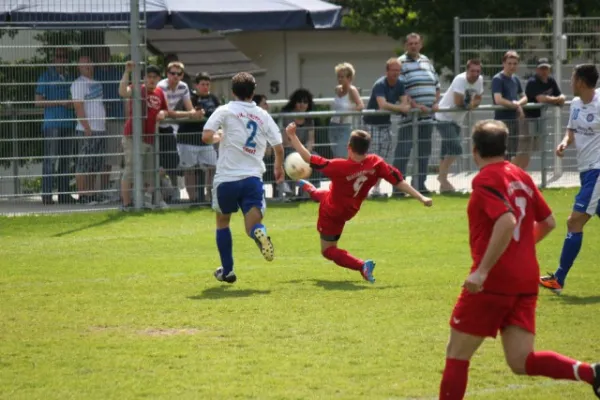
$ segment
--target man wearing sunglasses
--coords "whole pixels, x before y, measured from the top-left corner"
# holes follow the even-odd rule
[[[185,113],[179,113],[178,116],[194,119],[202,119],[204,115],[204,110],[195,110],[191,101],[190,90],[187,84],[182,81],[184,74],[184,64],[178,61],[173,61],[168,64],[167,69],[167,77],[158,83],[158,87],[165,93],[169,110],[171,112],[182,108]],[[162,123],[159,127],[159,160],[160,166],[166,170],[173,186],[177,186],[176,178],[179,161],[177,150],[176,136],[178,128],[177,124]]]

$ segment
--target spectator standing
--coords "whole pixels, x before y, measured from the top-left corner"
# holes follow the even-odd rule
[[[371,93],[367,106],[368,110],[385,110],[394,113],[409,113],[410,107],[404,85],[399,79],[402,66],[399,60],[395,58],[390,58],[386,63],[386,74],[375,81]],[[390,129],[391,123],[391,118],[389,114],[383,115],[364,115],[363,120],[371,134],[373,152],[381,157],[388,162],[392,156],[392,137]],[[381,196],[379,181],[374,187],[372,193],[373,198]]]
[[[177,136],[177,147],[181,166],[184,170],[185,183],[190,202],[205,202],[204,182],[206,186],[207,198],[211,198],[212,183],[217,160],[217,153],[213,145],[207,145],[202,140],[202,134],[206,120],[187,122],[180,123]],[[198,73],[195,78],[195,90],[191,96],[191,101],[195,110],[204,112],[205,117],[209,118],[220,104],[219,100],[214,94],[210,93],[211,85],[211,76],[207,73]]]
[[[161,71],[157,66],[149,65],[146,69],[144,81],[141,87],[141,93],[143,116],[143,125],[141,152],[143,183],[146,191],[145,208],[153,208],[152,197],[157,169],[155,161],[154,143],[155,139],[157,122],[164,119],[168,116],[168,107],[165,94],[157,85],[161,78]],[[125,165],[121,182],[122,210],[127,211],[132,208],[131,193],[131,188],[133,177],[133,159],[134,151],[132,133],[132,100],[129,100],[129,115],[124,127],[122,142],[124,153]],[[129,76],[134,66],[133,62],[129,61],[119,83],[119,95],[124,98],[131,99],[133,86],[129,84]],[[157,198],[156,203],[162,208],[168,208],[167,204],[161,198]]]
[[[507,158],[511,160],[514,164],[524,169],[527,167],[529,160],[529,155],[518,152],[521,132],[520,126],[521,126],[525,116],[522,106],[527,103],[527,96],[525,96],[519,77],[516,74],[519,62],[519,55],[514,51],[507,51],[502,58],[503,70],[498,73],[493,77],[491,86],[493,105],[503,106],[503,109],[495,111],[493,119],[502,121],[506,124],[509,130],[507,153]]]
[[[283,118],[283,125],[286,126],[293,122],[297,125],[298,138],[311,153],[315,153],[315,124],[313,118],[301,117],[291,117],[287,118]],[[287,103],[281,110],[282,113],[305,113],[313,111],[314,106],[312,93],[305,89],[298,89],[291,94]],[[283,136],[283,141],[285,156],[291,154],[294,150],[285,134]],[[293,190],[289,187],[292,183],[284,182],[284,184],[278,188],[278,191],[289,192]],[[314,173],[313,177],[318,174]]]
[[[358,111],[362,110],[364,106],[358,90],[352,83],[355,73],[354,67],[349,63],[337,64],[335,68],[338,84],[335,89],[335,95],[334,99],[333,110],[339,112]],[[353,116],[349,115],[347,116],[335,116],[330,119],[329,141],[332,146],[333,154],[333,158],[347,158],[347,148],[352,128]]]
[[[529,78],[525,87],[525,92],[528,103],[537,103],[555,105],[560,106],[564,105],[565,97],[562,93],[555,79],[550,75],[551,71],[551,66],[547,58],[539,58],[534,76]],[[528,140],[530,141],[529,147],[531,151],[539,150],[539,142],[545,138],[539,136],[545,133],[545,121],[541,120],[541,109],[525,110],[526,121],[525,126]]]
[[[79,196],[79,203],[91,205],[97,204],[98,198],[96,192],[96,181],[100,176],[105,164],[106,142],[105,134],[106,130],[106,114],[103,96],[103,88],[101,83],[93,79],[94,71],[91,56],[84,55],[79,58],[78,68],[80,75],[71,86],[71,94],[77,119],[77,134],[80,138],[79,156],[76,168],[76,179]]]
[[[482,67],[480,61],[476,59],[472,59],[467,62],[466,71],[457,75],[453,80],[450,86],[441,99],[439,105],[441,110],[435,114],[438,130],[442,139],[441,148],[441,159],[439,170],[438,180],[440,184],[440,192],[454,192],[455,189],[448,179],[449,169],[458,156],[462,155],[461,131],[461,127],[464,121],[467,111],[477,108],[481,102],[484,89],[483,84],[483,76],[481,76]],[[448,108],[458,108],[466,110],[461,112],[442,112]]]
[[[192,104],[190,90],[187,84],[181,81],[184,75],[184,66],[180,61],[175,61],[168,64],[167,69],[167,77],[159,82],[157,86],[165,93],[170,112],[183,109],[186,113],[187,118],[201,119],[203,114],[201,111],[196,112]],[[164,168],[171,180],[172,186],[177,187],[177,169],[179,162],[176,137],[178,126],[177,124],[161,123],[159,126],[159,160],[160,166]]]
[[[38,79],[35,95],[36,106],[44,108],[44,121],[42,126],[44,141],[44,156],[42,168],[42,201],[44,205],[55,204],[52,198],[55,168],[58,163],[58,204],[67,204],[75,202],[73,198],[69,193],[70,169],[70,163],[74,154],[74,120],[73,105],[70,99],[70,78],[67,71],[67,65],[69,61],[67,49],[57,48],[54,52],[53,63]]]
[[[122,158],[120,154],[121,150],[120,141],[125,121],[124,105],[119,95],[119,82],[123,73],[123,67],[111,63],[111,54],[108,46],[96,47],[96,60],[98,64],[94,68],[94,80],[101,83],[103,88],[103,92],[104,104],[106,112],[106,151],[105,164],[103,168],[101,182],[101,188],[103,192],[100,197],[103,199],[110,199],[108,191],[110,188],[110,174],[114,166],[120,167]]]
[[[423,194],[431,193],[425,186],[432,147],[433,115],[439,109],[438,104],[440,97],[440,86],[439,79],[432,62],[424,55],[420,53],[422,48],[422,37],[416,33],[410,33],[405,39],[405,53],[398,58],[402,65],[401,79],[406,88],[406,93],[411,100],[411,108],[418,108],[421,112],[418,122],[418,150],[417,155],[418,175],[412,177],[412,185]],[[406,177],[408,174],[407,167],[413,144],[412,124],[405,124],[400,130],[398,143],[395,152],[394,164]]]

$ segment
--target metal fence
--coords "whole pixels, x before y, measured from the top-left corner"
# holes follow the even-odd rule
[[[76,209],[77,204],[109,204],[120,201],[119,186],[122,157],[121,139],[127,114],[126,104],[118,93],[119,82],[124,73],[125,61],[136,51],[138,61],[145,58],[146,50],[144,28],[146,24],[143,6],[139,18],[124,18],[118,15],[100,17],[91,13],[92,3],[80,6],[89,8],[89,20],[76,22],[56,16],[38,25],[16,18],[0,25],[0,201],[3,214],[9,213],[14,204],[27,208],[42,204],[45,210],[54,205],[67,209]],[[66,11],[70,5],[66,1],[63,5]],[[144,62],[138,62],[138,72]],[[138,33],[134,38],[132,32]]]
[[[475,122],[491,116],[495,106],[482,106],[475,110],[469,111],[460,127],[439,121],[421,121],[416,111],[406,116],[392,115],[391,125],[365,125],[361,119],[367,114],[387,114],[373,111],[338,113],[327,111],[303,113],[272,114],[282,128],[293,119],[311,120],[315,128],[306,128],[302,135],[314,144],[313,151],[326,157],[343,156],[348,133],[352,129],[366,129],[373,134],[372,151],[383,156],[408,176],[419,189],[438,192],[450,189],[440,177],[441,159],[455,154],[456,160],[448,170],[448,182],[456,191],[463,192],[470,190],[470,182],[478,170],[471,158],[470,130]],[[32,145],[52,141],[46,138],[20,140],[17,134],[16,140],[2,138],[2,145],[9,145],[10,157],[1,157],[10,164],[2,179],[2,193],[0,197],[0,213],[7,214],[74,211],[123,208],[124,202],[121,184],[125,165],[122,148],[113,153],[105,151],[99,157],[115,156],[115,168],[110,173],[112,185],[109,189],[98,188],[94,191],[111,195],[103,204],[77,201],[82,194],[73,189],[66,191],[55,183],[65,177],[71,182],[77,172],[70,169],[53,175],[54,184],[52,192],[44,192],[42,185],[32,186],[27,183],[33,179],[39,182],[48,177],[41,161],[65,159],[60,155],[37,156],[34,160],[21,143]],[[195,152],[192,156],[178,145],[174,133],[157,131],[153,144],[141,145],[137,151],[141,159],[142,185],[135,188],[144,194],[143,207],[150,208],[204,206],[209,204],[211,195],[211,181],[215,168],[201,162],[208,153],[216,151],[210,146],[186,150]],[[556,159],[554,152],[555,132],[565,132],[552,126],[553,118],[547,118],[549,109],[543,107],[540,119],[518,121],[510,128],[522,138],[518,144],[520,154],[528,154],[530,159],[528,170],[540,187],[566,187],[579,185],[574,152],[570,149],[565,157],[564,171],[557,175],[554,170]],[[281,185],[274,184],[272,170],[273,157],[268,155],[264,159],[268,170],[264,177],[266,197],[273,201],[295,201],[301,197],[290,180]],[[330,124],[330,118],[335,115],[346,115],[352,117],[352,123],[346,126]],[[12,109],[11,129],[18,131],[22,119],[16,109]],[[327,178],[315,172],[311,178],[316,185],[328,185]],[[382,183],[380,195],[390,195],[392,190],[390,184]],[[182,154],[185,159],[193,158],[200,161],[194,165],[182,165]],[[62,194],[74,199],[66,204],[60,201]],[[164,139],[171,140],[174,146],[164,149]],[[70,168],[79,161],[69,156]],[[50,197],[54,202],[44,202],[44,195]],[[539,108],[539,105],[529,105],[525,108]],[[174,124],[186,121],[167,121]],[[288,146],[286,155],[292,151]],[[55,142],[64,140],[56,137]],[[456,139],[449,138],[456,133]],[[128,151],[136,151],[131,146]],[[461,110],[448,110],[455,113]],[[123,136],[118,135],[120,143]]]

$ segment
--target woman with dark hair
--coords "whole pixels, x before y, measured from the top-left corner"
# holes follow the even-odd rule
[[[298,138],[302,143],[311,153],[315,153],[315,124],[313,119],[304,117],[290,117],[288,118],[283,118],[283,127],[287,126],[293,121],[296,125]],[[313,111],[314,106],[312,93],[306,89],[301,88],[293,92],[290,97],[287,104],[281,110],[282,113],[303,113]],[[285,134],[283,140],[283,142],[286,156],[295,151],[294,150]],[[314,182],[318,187],[318,180]],[[293,188],[291,192],[296,192]]]
[[[262,94],[255,94],[252,99],[255,104],[259,107],[267,111],[269,110],[269,106],[267,102],[267,96]]]

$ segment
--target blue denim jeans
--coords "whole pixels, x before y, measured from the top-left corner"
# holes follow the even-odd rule
[[[75,134],[74,129],[68,128],[49,128],[44,130],[44,156],[42,168],[42,196],[48,198],[52,195],[54,180],[56,177],[59,196],[64,193],[69,192],[69,182],[71,177],[70,170],[70,164],[75,155],[75,139],[71,139]],[[56,172],[54,170],[58,164]]]
[[[329,133],[328,137],[332,150],[334,158],[347,158],[347,148],[350,137],[352,130],[352,124],[339,124],[331,123],[329,129]]]
[[[420,191],[426,189],[425,185],[430,157],[432,150],[432,138],[433,124],[431,120],[418,121],[418,153],[416,158],[418,166],[418,175],[412,177],[412,187],[418,187]],[[405,177],[408,175],[407,167],[409,162],[411,152],[413,148],[413,133],[412,124],[408,123],[400,127],[399,131],[398,142],[395,151],[394,166],[399,169]]]

